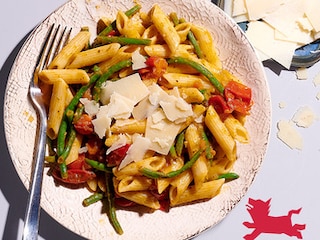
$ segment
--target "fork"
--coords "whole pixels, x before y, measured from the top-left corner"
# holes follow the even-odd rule
[[[40,204],[41,196],[42,182],[44,167],[47,121],[47,115],[44,102],[42,98],[42,93],[39,84],[38,73],[44,69],[67,41],[72,30],[68,31],[65,27],[61,33],[59,24],[56,28],[54,23],[49,29],[36,64],[32,78],[29,87],[29,96],[34,107],[38,115],[38,129],[35,142],[33,174],[30,188],[30,192],[26,209],[23,233],[22,240],[34,240],[38,238],[40,210],[41,209]]]

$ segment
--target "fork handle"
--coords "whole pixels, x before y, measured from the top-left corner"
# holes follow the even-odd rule
[[[34,157],[34,172],[31,185],[30,193],[26,210],[24,226],[23,235],[22,240],[34,240],[38,239],[39,219],[41,206],[40,205],[43,173],[44,169],[45,148],[46,142],[46,127],[47,129],[45,109],[41,110],[43,111],[39,111],[39,119],[42,124],[38,124],[39,128],[37,139],[35,144]],[[44,108],[39,105],[38,106],[40,108]]]

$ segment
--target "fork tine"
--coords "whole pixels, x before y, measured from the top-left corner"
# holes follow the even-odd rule
[[[40,66],[39,64],[39,69],[42,70],[44,68],[46,68],[51,57],[53,50],[56,39],[60,28],[60,25],[58,25],[58,26],[54,32],[53,35],[51,33],[48,37],[48,39],[51,39],[50,46],[47,53],[45,54],[45,58],[43,62],[42,62]],[[53,26],[54,28],[54,23]]]
[[[37,71],[42,68],[43,64],[45,61],[46,56],[47,56],[46,52],[48,48],[48,46],[50,42],[51,36],[55,25],[53,24],[50,28],[46,36],[42,47],[37,60],[36,64],[36,68],[35,70]]]
[[[49,64],[53,59],[60,51],[64,45],[66,45],[69,39],[71,34],[72,29],[71,27],[67,34],[66,35],[67,27],[64,28],[60,35],[59,39],[57,40],[61,26],[60,23],[56,28],[54,32],[55,24],[52,24],[51,28],[49,30],[39,56],[39,59],[37,63],[37,70],[40,71],[47,67]]]
[[[66,45],[69,39],[71,34],[72,29],[71,27],[69,31],[65,36],[65,33],[67,29],[67,27],[65,27],[58,41],[57,46],[53,55],[53,58],[58,54],[62,47],[62,46]],[[64,35],[65,37],[64,41],[63,42]]]

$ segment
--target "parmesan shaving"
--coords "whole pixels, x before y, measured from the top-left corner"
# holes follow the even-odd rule
[[[294,127],[294,123],[291,121],[281,120],[280,122],[279,120],[277,127],[278,127],[278,131],[277,135],[279,139],[292,149],[295,149],[302,150],[303,146],[303,139],[301,135],[299,133]]]
[[[307,128],[311,126],[315,120],[315,115],[311,108],[307,106],[305,106],[298,109],[298,110],[293,117],[292,121],[295,123],[296,123],[297,126]]]
[[[119,166],[119,170],[121,169],[130,163],[135,161],[136,162],[142,160],[145,154],[148,150],[151,144],[150,139],[147,138],[140,135],[138,135],[133,139],[133,143],[130,146],[125,157],[121,162]]]
[[[320,23],[318,15],[318,10],[320,7],[320,0],[255,0],[233,0],[233,9],[231,14],[237,22],[249,21],[248,27],[246,34],[253,45],[259,52],[258,56],[260,57],[262,61],[266,59],[273,59],[289,70],[293,55],[295,50],[299,47],[310,43],[317,39],[317,35],[320,31]]]
[[[150,150],[152,150],[164,155],[167,155],[180,129],[181,125],[173,122],[167,119],[165,114],[164,111],[159,108],[156,112],[155,112],[147,119],[147,123],[145,135],[151,141]]]
[[[99,137],[101,139],[107,135],[108,135],[109,131],[110,131],[111,119],[106,116],[101,116],[97,118],[92,120],[93,126],[94,126],[94,130],[95,132]]]
[[[130,117],[135,104],[135,102],[128,98],[121,95],[116,92],[115,92],[111,95],[110,102],[107,106],[108,110],[108,116],[112,118],[119,119],[127,119]]]
[[[141,69],[147,67],[146,63],[145,62],[146,60],[144,56],[140,54],[139,50],[141,49],[139,47],[137,50],[133,52],[132,57],[132,70],[136,70]]]
[[[80,100],[79,100],[84,106],[84,108],[85,112],[91,116],[93,116],[97,114],[99,110],[99,103],[95,102],[97,101],[86,99],[88,98],[80,98]]]
[[[117,141],[116,141],[111,145],[112,146],[108,148],[106,153],[107,155],[111,152],[126,145],[127,143],[127,137],[123,134],[119,134],[118,137]]]
[[[137,104],[139,102],[149,94],[149,91],[145,84],[142,81],[140,77],[139,73],[134,73],[136,74],[133,74],[113,82],[111,81],[107,81],[105,85],[106,86],[103,86],[101,90],[101,94],[100,98],[102,103],[105,105],[109,103],[112,94],[116,92],[117,93],[129,99],[135,103],[133,104]]]

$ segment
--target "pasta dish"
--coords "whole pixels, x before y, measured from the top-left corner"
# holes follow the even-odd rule
[[[115,19],[101,18],[97,24],[97,33],[92,33],[85,26],[63,47],[46,69],[38,73],[44,96],[49,96],[47,101],[48,113],[48,126],[47,130],[49,154],[45,157],[50,167],[50,172],[57,183],[67,186],[88,188],[88,198],[83,200],[83,206],[88,207],[98,201],[102,201],[107,207],[110,222],[118,234],[122,234],[123,230],[115,215],[117,207],[126,208],[138,205],[154,210],[168,211],[172,207],[213,198],[219,193],[224,183],[240,177],[232,169],[237,157],[236,142],[246,144],[249,140],[249,135],[245,125],[245,118],[249,114],[253,103],[251,89],[229,71],[223,68],[211,34],[207,29],[189,22],[181,18],[175,13],[166,14],[157,4],[148,12],[142,12],[139,4],[124,12],[118,11]],[[95,39],[90,43],[91,35]]]

